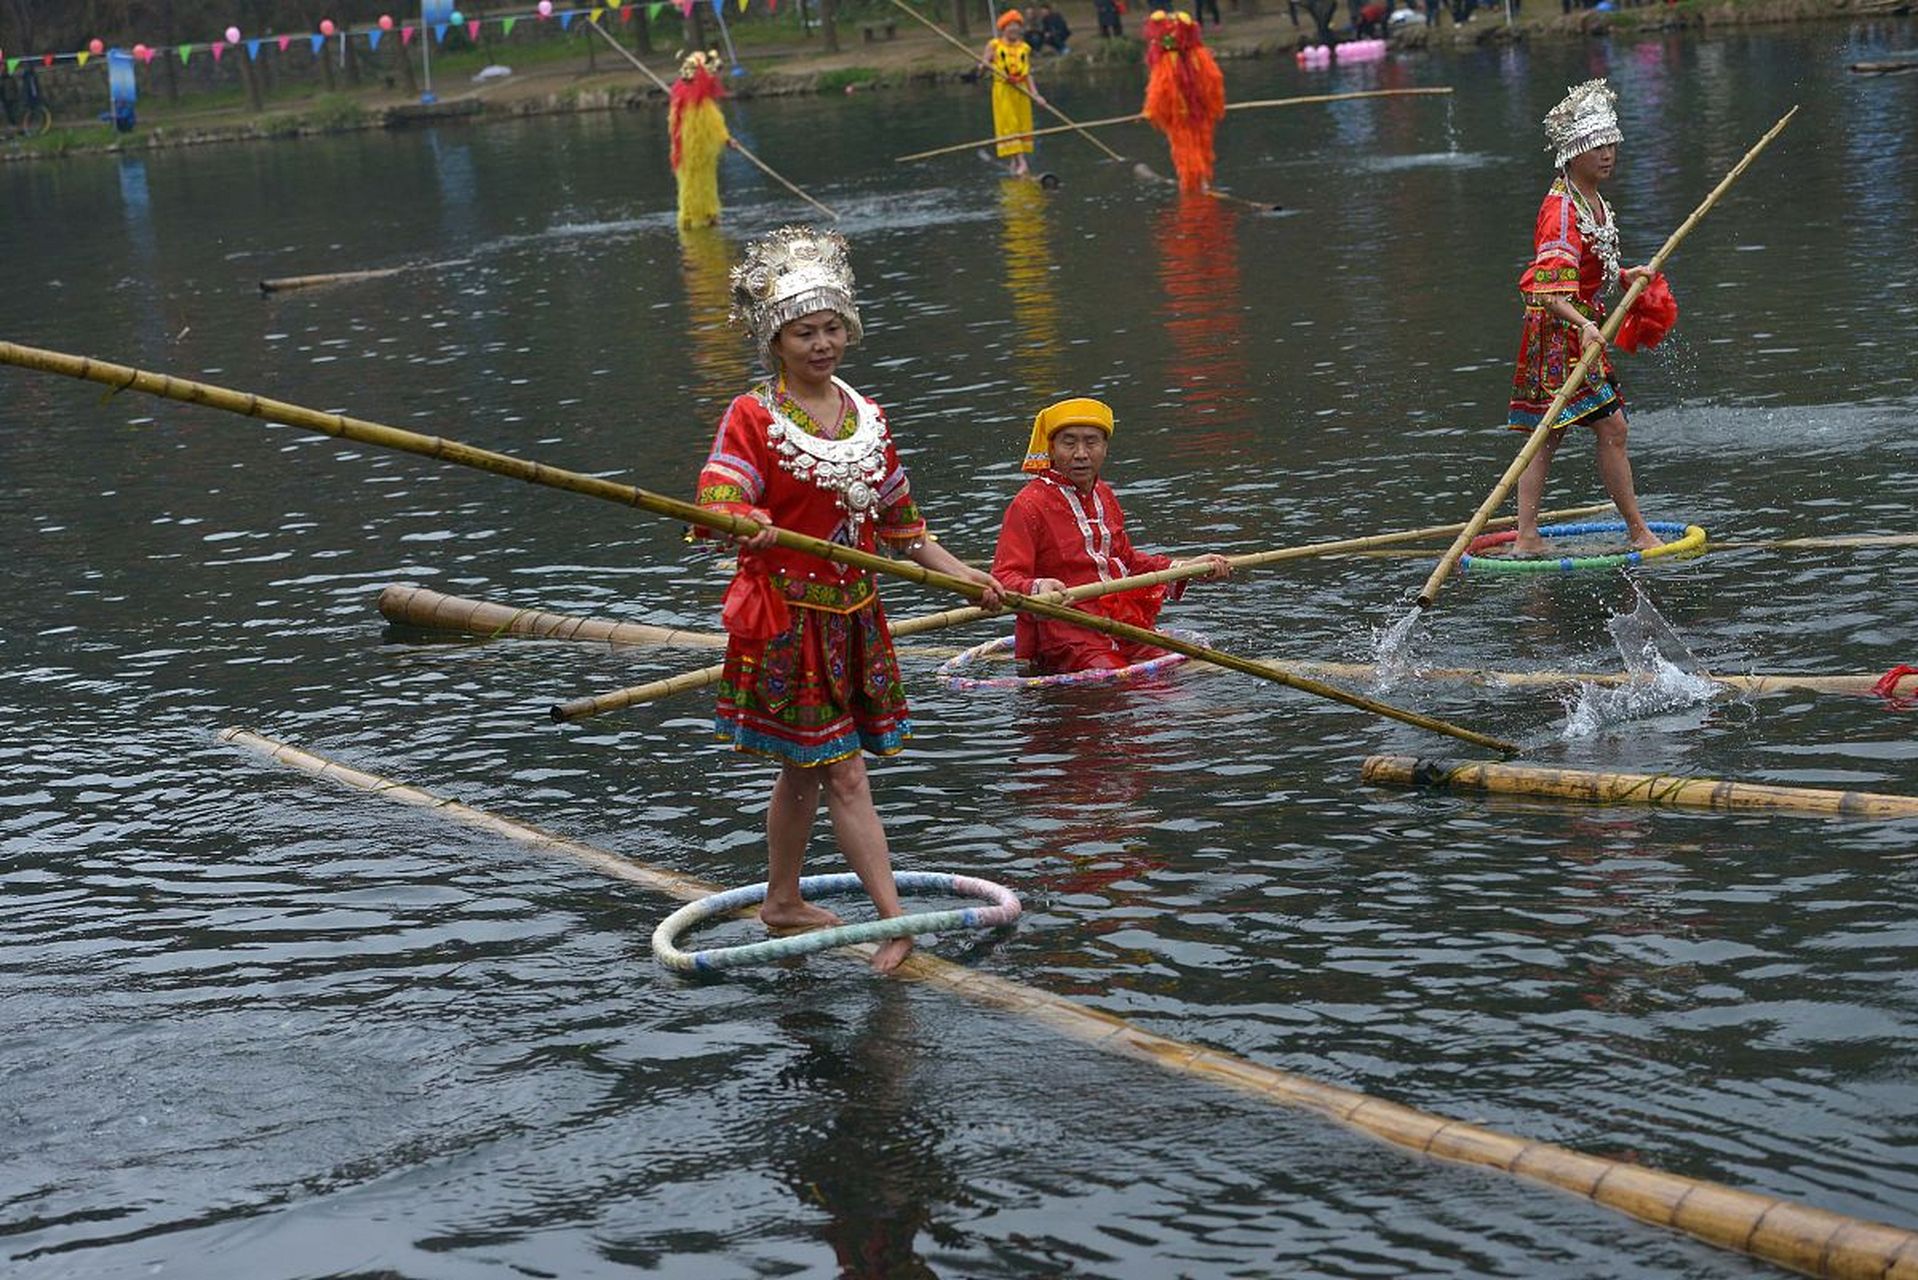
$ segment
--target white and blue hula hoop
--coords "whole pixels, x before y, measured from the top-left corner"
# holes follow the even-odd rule
[[[1007,636],[977,645],[951,658],[935,671],[935,678],[951,689],[962,691],[978,689],[1023,689],[1118,683],[1155,675],[1179,666],[1190,660],[1187,655],[1169,652],[1122,668],[1098,668],[1042,675],[993,677],[963,675],[965,669],[1014,647],[1015,637]],[[1190,643],[1204,645],[1208,643],[1206,637],[1194,632],[1172,628],[1162,628],[1163,635]]]
[[[708,972],[783,959],[846,946],[944,930],[997,928],[1010,923],[1021,914],[1021,903],[1011,890],[987,880],[950,872],[895,872],[894,881],[901,892],[913,891],[982,899],[991,905],[920,913],[843,925],[744,945],[688,952],[676,945],[680,936],[703,922],[765,901],[768,885],[763,883],[732,889],[700,899],[671,913],[654,931],[651,944],[657,959],[667,968],[682,972]],[[806,900],[863,891],[859,878],[850,872],[801,877],[800,891]]]

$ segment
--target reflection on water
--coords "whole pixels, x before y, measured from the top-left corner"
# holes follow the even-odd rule
[[[1036,407],[1072,393],[1061,384],[1061,308],[1054,276],[1056,264],[1048,227],[1048,193],[1036,180],[1001,178],[998,183],[1001,215],[1000,258],[1017,340],[1012,349],[1017,370]]]
[[[677,228],[685,297],[683,326],[689,346],[689,357],[697,376],[695,387],[701,402],[721,406],[744,389],[755,373],[749,344],[742,332],[727,323],[731,305],[729,275],[737,251],[733,243],[716,227]]]
[[[1172,367],[1178,378],[1177,432],[1174,455],[1229,456],[1249,439],[1245,428],[1255,416],[1249,373],[1236,235],[1237,210],[1204,196],[1183,193],[1156,219],[1153,240],[1159,254],[1159,272],[1164,299],[1162,327],[1168,341]]]

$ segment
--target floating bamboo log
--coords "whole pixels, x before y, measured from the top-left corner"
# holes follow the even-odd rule
[[[1382,755],[1366,758],[1360,775],[1366,783],[1569,799],[1592,803],[1690,807],[1729,810],[1790,812],[1875,820],[1918,816],[1918,796],[1794,787],[1719,779],[1593,771]]]
[[[1750,149],[1667,240],[1602,325],[1600,342],[1586,347],[1517,456],[1443,556],[1416,597],[1419,608],[1431,608],[1440,589],[1472,541],[1543,446],[1551,431],[1559,428],[1559,416],[1601,352],[1619,329],[1635,301],[1680,243],[1794,117],[1799,107],[1794,106]]]
[[[263,295],[302,289],[385,278],[413,269],[409,267],[393,267],[318,274],[259,280],[258,287]]]
[[[0,362],[143,392],[463,466],[644,510],[659,516],[742,538],[770,532],[778,545],[820,558],[957,594],[977,602],[985,597],[983,588],[969,580],[716,511],[631,486],[454,441],[207,384],[59,352],[0,341]],[[1004,593],[1006,607],[1171,651],[1509,755],[1518,751],[1516,744],[1178,638],[1014,593]]]
[[[894,974],[992,1009],[1017,1014],[1093,1049],[1227,1089],[1288,1109],[1316,1114],[1370,1138],[1413,1153],[1490,1170],[1572,1194],[1654,1226],[1667,1228],[1724,1249],[1751,1255],[1807,1274],[1844,1280],[1918,1280],[1918,1233],[1778,1198],[1579,1152],[1419,1110],[1138,1027],[1122,1018],[1040,989],[946,962],[921,950],[913,952]],[[628,858],[310,753],[244,729],[223,730],[221,740],[289,767],[395,802],[433,811],[457,824],[532,847],[685,902],[711,895],[719,887]],[[864,955],[870,946],[847,950]]]
[[[714,665],[636,686],[571,700],[549,707],[549,715],[555,722],[569,722],[615,711],[676,694],[710,686],[720,678],[724,665]],[[1226,557],[1235,568],[1244,568],[1392,542],[1444,535],[1460,526],[1443,526],[1269,550]],[[1196,559],[1163,570],[1102,583],[1093,583],[1045,598],[1068,604],[1123,590],[1155,586],[1209,572],[1209,565]],[[899,638],[989,617],[982,608],[955,609],[890,624],[892,636]],[[1543,514],[1541,518],[1570,519],[1612,510],[1610,504],[1596,504]],[[1512,516],[1493,522],[1501,525],[1515,522]],[[1290,669],[1303,670],[1296,663]]]
[[[959,144],[953,144],[893,158],[895,163],[906,163],[995,145],[1002,142],[1142,122],[1147,118],[1142,111],[1129,114],[1064,125],[1047,127],[1016,135],[1001,135]],[[1452,94],[1453,88],[1446,86],[1348,92],[1229,103],[1224,108],[1227,112],[1336,102],[1372,98]]]
[[[1752,696],[1797,692],[1863,695],[1879,694],[1885,676],[1866,673],[1789,674],[1783,673],[1716,674],[1700,672],[1699,677]],[[1517,672],[1471,668],[1418,669],[1405,675],[1408,679],[1468,683],[1506,687],[1559,687],[1577,684],[1617,687],[1648,683],[1647,678],[1629,673],[1550,671]],[[1287,660],[1280,658],[1267,658],[1268,663],[1319,677],[1370,680],[1379,675],[1379,667],[1369,664]],[[1898,697],[1918,696],[1918,674],[1903,675],[1883,692]]]
[[[519,608],[445,594],[414,584],[391,584],[382,589],[377,602],[378,611],[391,622],[424,630],[456,632],[490,638],[506,635],[606,644],[698,648],[725,648],[726,635],[623,621],[579,617],[526,608]]]

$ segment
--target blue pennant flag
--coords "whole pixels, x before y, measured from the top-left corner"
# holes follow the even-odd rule
[[[319,34],[315,34],[310,37],[310,45],[312,53],[317,57],[321,53],[326,37]]]
[[[377,50],[384,33],[382,29],[375,27],[368,31],[369,46],[369,50]]]
[[[436,41],[443,44],[450,24],[445,23],[441,23],[434,26],[433,30]]]
[[[575,10],[565,10],[558,14],[562,30],[566,30],[570,27],[570,23],[576,14]]]
[[[257,38],[253,38],[245,41],[246,47],[250,61],[257,61],[258,59],[261,40]]]

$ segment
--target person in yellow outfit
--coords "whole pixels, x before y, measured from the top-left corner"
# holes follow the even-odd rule
[[[1029,175],[1027,156],[1034,150],[1031,136],[1033,103],[1046,104],[1031,75],[1031,49],[1024,39],[1025,29],[1021,12],[1010,8],[997,19],[998,35],[988,43],[983,61],[991,75],[991,98],[995,135],[1002,139],[997,144],[997,156],[1010,160],[1010,172],[1018,178]]]
[[[669,113],[670,159],[678,190],[678,225],[683,228],[714,226],[719,220],[721,208],[718,186],[718,168],[721,149],[734,145],[717,102],[723,95],[723,83],[716,73],[722,64],[716,50],[692,53],[682,60],[678,78],[671,89]]]

